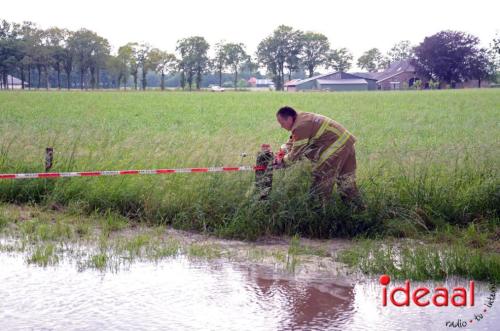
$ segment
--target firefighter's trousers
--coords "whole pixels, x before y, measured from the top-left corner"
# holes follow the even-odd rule
[[[322,203],[326,203],[330,199],[334,184],[337,184],[337,189],[344,203],[349,204],[353,204],[359,207],[363,207],[357,187],[355,174],[356,170],[356,160],[354,144],[349,141],[322,163],[315,167],[312,174],[313,178],[310,192],[312,196],[320,199]]]

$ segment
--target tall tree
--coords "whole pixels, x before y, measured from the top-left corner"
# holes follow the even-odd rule
[[[80,88],[83,89],[85,85],[85,79],[91,65],[91,59],[94,41],[98,36],[93,32],[89,30],[85,29],[80,29],[72,34],[68,41],[68,47],[73,50],[74,54],[74,58],[77,65],[79,69],[80,77]]]
[[[242,43],[229,43],[225,45],[226,52],[227,58],[227,65],[230,66],[234,74],[234,86],[237,90],[238,76],[238,71],[241,65],[247,60],[248,56]]]
[[[500,35],[497,33],[490,44],[490,48],[488,52],[493,67],[492,69],[493,73],[494,73],[491,78],[492,78],[492,82],[498,83],[500,80],[499,81],[500,75],[499,71],[500,69]]]
[[[369,71],[370,72],[377,72],[379,69],[384,67],[384,59],[382,54],[378,48],[372,48],[364,53],[361,57],[358,58],[357,64],[361,69],[365,69]]]
[[[184,86],[183,80],[187,81],[190,90],[192,90],[193,79],[195,78],[196,88],[200,89],[203,73],[208,69],[209,61],[207,54],[209,47],[209,45],[205,38],[198,36],[185,38],[178,41],[176,49],[180,56],[179,67],[181,70],[181,86]]]
[[[165,90],[165,76],[173,73],[176,71],[177,63],[177,59],[174,54],[173,54],[155,49],[155,50],[150,53],[151,61],[154,67],[154,71],[157,73],[160,73],[161,77],[160,84],[161,91]]]
[[[219,82],[219,86],[222,86],[222,75],[223,71],[226,67],[227,63],[226,44],[224,41],[221,41],[216,44],[215,49],[215,55],[213,59],[212,58],[212,63],[215,70],[218,74]]]
[[[331,50],[328,54],[328,60],[327,67],[331,68],[339,72],[346,72],[351,68],[352,64],[353,57],[351,53],[345,48],[341,48],[339,49],[335,49]]]
[[[493,40],[493,48],[499,55],[500,53],[500,35],[497,34]]]
[[[112,84],[113,84],[115,88],[120,89],[122,78],[123,73],[121,69],[121,62],[118,56],[116,56],[110,55],[106,60],[106,67],[107,71],[111,76]]]
[[[32,36],[37,35],[37,28],[35,24],[27,21],[18,26],[18,41],[20,46],[19,59],[18,63],[19,67],[20,76],[22,83],[22,89],[26,88],[25,87],[25,83],[26,79],[25,73],[27,70],[28,80],[28,88],[31,88],[31,76],[32,68],[34,64],[34,58],[36,54],[35,46],[36,42]]]
[[[209,66],[209,59],[207,55],[208,50],[210,46],[203,37],[192,37],[194,46],[193,48],[195,52],[196,56],[195,68],[196,74],[196,88],[199,90],[201,86],[202,76],[207,70]]]
[[[71,73],[73,72],[76,53],[74,38],[74,32],[67,30],[63,30],[64,45],[62,53],[62,65],[64,69],[66,75],[67,83],[67,89],[70,90],[71,88]]]
[[[301,57],[301,61],[304,66],[308,71],[308,76],[311,77],[313,76],[316,68],[323,65],[326,65],[328,61],[328,53],[330,49],[330,45],[328,39],[325,35],[318,33],[310,32],[306,32],[302,38],[303,47]]]
[[[38,72],[38,88],[41,88],[41,83],[42,73],[45,73],[45,86],[47,90],[50,86],[49,85],[49,72],[53,61],[51,53],[47,31],[43,30],[36,30],[35,45],[35,50],[34,61],[36,68]]]
[[[500,55],[500,35],[497,33],[495,37],[493,39],[491,46],[492,50],[498,55]]]
[[[187,82],[190,91],[192,88],[193,79],[195,71],[194,70],[194,56],[191,44],[189,40],[185,38],[178,41],[176,49],[180,56],[180,60],[178,65],[181,72],[181,87],[184,89]]]
[[[100,69],[105,66],[105,65],[110,53],[110,47],[109,42],[105,38],[95,35],[92,41],[89,60],[89,68],[91,75],[91,85],[92,89],[100,87]]]
[[[410,41],[406,40],[404,40],[395,44],[389,51],[387,55],[388,58],[391,63],[393,62],[410,59],[414,57],[414,46],[411,45]]]
[[[31,66],[34,65],[34,58],[37,53],[35,46],[39,44],[40,32],[32,22],[23,22],[23,24],[11,23],[4,20],[0,22],[0,80],[2,87],[7,87],[7,74],[19,74],[22,82],[22,87],[24,90],[25,76],[25,69],[28,69],[28,75],[30,81],[31,79]]]
[[[483,51],[479,47],[479,39],[472,35],[463,32],[446,30],[439,32],[431,36],[425,38],[415,49],[415,58],[413,62],[418,73],[432,79],[449,83],[454,88],[456,83],[465,81],[469,79],[479,79],[482,73],[489,71],[485,67],[487,64],[483,57]]]
[[[152,65],[150,57],[151,47],[149,44],[145,43],[140,43],[136,48],[136,53],[135,51],[136,59],[137,63],[141,70],[141,73],[142,77],[141,82],[142,90],[146,90],[147,82],[146,78],[147,72],[151,69]]]
[[[245,73],[249,76],[253,76],[260,75],[259,71],[259,65],[257,60],[252,58],[251,56],[248,56],[246,60],[244,62],[241,67],[241,73]]]
[[[257,56],[259,63],[266,67],[269,74],[271,74],[277,90],[283,90],[285,73],[285,68],[288,68],[290,74],[296,68],[296,64],[295,60],[300,52],[300,44],[296,42],[301,33],[288,26],[280,25],[274,32],[259,43],[257,50]]]
[[[9,69],[8,61],[11,56],[13,51],[12,46],[12,33],[11,24],[5,20],[1,20],[0,23],[0,88],[8,88],[7,77],[8,77]]]
[[[271,75],[275,84],[277,90],[282,90],[282,72],[281,68],[283,68],[284,59],[280,60],[277,57],[278,52],[278,48],[274,39],[270,36],[261,41],[258,46],[256,55],[259,63],[265,67],[268,75]]]
[[[20,53],[21,51],[18,35],[19,29],[18,25],[14,23],[12,24],[4,20],[0,22],[0,79],[2,83],[3,88],[8,88],[8,78],[7,80],[9,74],[13,75],[17,68],[19,61],[21,57]],[[11,84],[12,86],[12,79]]]
[[[130,74],[132,75],[134,83],[134,89],[137,90],[138,86],[138,73],[140,65],[139,53],[138,48],[139,50],[139,44],[134,42],[132,43],[128,43],[126,46],[130,48],[131,53],[130,54]]]
[[[468,79],[478,79],[478,87],[481,88],[481,84],[483,80],[496,80],[496,66],[494,60],[491,56],[487,49],[481,48],[477,52],[468,63],[469,67]]]
[[[46,32],[46,36],[48,43],[49,52],[52,59],[51,63],[52,63],[53,68],[56,72],[57,76],[57,81],[58,89],[61,89],[61,71],[63,67],[65,53],[64,52],[65,31],[56,27],[51,27]]]
[[[134,50],[133,48],[133,44],[129,43],[120,47],[118,50],[117,58],[119,61],[120,76],[118,77],[122,78],[118,80],[118,89],[120,88],[120,84],[123,83],[124,89],[126,90],[130,73],[132,62]],[[135,81],[135,85],[137,89],[137,70],[135,77],[134,75]]]
[[[288,80],[291,80],[293,72],[299,70],[301,63],[300,55],[303,51],[303,32],[299,30],[292,30],[290,33],[290,38],[287,44],[286,54],[285,61],[285,67],[288,71]]]

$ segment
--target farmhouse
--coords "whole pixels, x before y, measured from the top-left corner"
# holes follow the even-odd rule
[[[419,76],[416,72],[415,68],[411,63],[409,59],[392,62],[389,67],[383,71],[379,72],[357,72],[353,73],[335,72],[328,73],[301,80],[297,79],[287,82],[284,86],[286,91],[302,91],[311,90],[334,91],[354,91],[377,90],[398,90],[411,88],[417,81],[421,81],[423,89],[428,87],[428,80]],[[480,87],[489,85],[488,81],[469,80],[464,82],[458,82],[452,86],[448,86],[444,83],[440,84],[440,88],[445,88],[449,87],[458,88],[469,88]]]
[[[377,89],[382,90],[395,90],[412,88],[417,81],[421,81],[422,85],[422,88],[428,88],[428,80],[418,75],[414,67],[408,58],[404,60],[396,61],[390,64],[388,68],[381,72],[369,73],[353,73],[356,75],[377,80]],[[474,88],[490,85],[489,81],[468,80],[464,82],[458,82],[451,86],[444,83],[440,83],[440,88],[446,88],[450,87],[455,88]]]
[[[341,72],[331,72],[326,74],[315,76],[307,79],[299,80],[292,80],[284,84],[286,91],[299,91],[312,90],[335,91],[359,91],[374,90],[377,88],[376,83],[376,79],[366,77],[362,77],[358,75]]]
[[[409,59],[405,60],[396,61],[390,64],[388,68],[381,72],[373,73],[365,73],[373,78],[377,79],[377,85],[378,89],[383,90],[393,90],[406,89],[413,86],[416,81],[420,80],[420,77],[417,76],[416,71],[413,65],[411,64]]]
[[[302,80],[294,80],[290,81],[285,84],[285,90],[290,91],[317,90],[338,91],[354,91],[379,90],[391,90],[406,89],[414,85],[419,78],[416,74],[415,69],[411,64],[409,60],[395,61],[385,70],[381,72],[357,72],[353,73],[337,72],[332,72]]]

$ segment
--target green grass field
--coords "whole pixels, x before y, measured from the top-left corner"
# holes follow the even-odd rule
[[[320,113],[339,121],[357,136],[358,182],[369,208],[366,213],[353,214],[343,206],[336,195],[326,210],[318,210],[307,198],[310,164],[302,163],[275,174],[273,192],[268,202],[258,202],[251,193],[254,177],[253,173],[187,174],[34,180],[1,180],[0,185],[0,201],[18,203],[34,202],[44,205],[61,204],[87,212],[112,211],[154,223],[167,223],[179,228],[205,231],[228,237],[253,238],[267,234],[297,234],[316,237],[380,235],[409,236],[452,225],[488,222],[498,225],[500,200],[500,91],[494,89],[470,90],[349,93],[214,93],[150,92],[0,92],[0,173],[42,172],[45,146],[55,147],[54,171],[74,171],[198,167],[241,164],[240,152],[249,154],[242,164],[253,164],[261,143],[271,143],[275,151],[289,136],[275,121],[275,112],[282,105],[292,105],[300,110]]]

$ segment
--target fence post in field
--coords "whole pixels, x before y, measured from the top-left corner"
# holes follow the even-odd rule
[[[46,173],[52,166],[53,164],[53,148],[51,147],[47,147],[45,153],[45,169]]]

